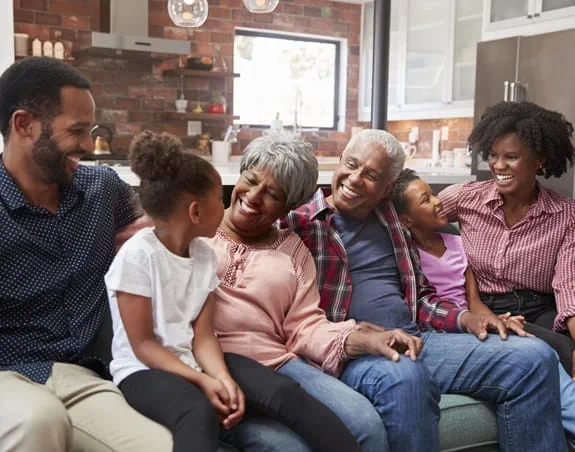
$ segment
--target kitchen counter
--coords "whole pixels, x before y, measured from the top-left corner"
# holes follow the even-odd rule
[[[470,172],[458,172],[451,168],[447,170],[443,170],[440,168],[427,168],[420,171],[420,176],[431,185],[448,185],[476,180],[476,176],[468,173]],[[234,186],[239,178],[239,157],[234,156],[228,164],[215,164],[214,166],[220,175],[224,186]],[[337,158],[320,158],[318,160],[320,165],[320,169],[318,179],[318,185],[330,185],[334,169],[337,163]],[[128,166],[111,166],[118,173],[122,180],[133,186],[139,186],[139,179],[131,170]],[[93,164],[96,162],[84,162],[83,160],[82,164]]]

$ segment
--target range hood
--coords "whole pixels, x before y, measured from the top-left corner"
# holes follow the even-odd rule
[[[75,45],[76,49],[73,53],[75,57],[88,56],[148,60],[157,60],[182,55],[186,56],[190,54],[191,47],[189,41],[148,37],[148,27],[149,7],[148,0],[101,0],[102,29],[109,32],[92,32],[83,40],[79,40]],[[168,15],[167,8],[164,14]]]

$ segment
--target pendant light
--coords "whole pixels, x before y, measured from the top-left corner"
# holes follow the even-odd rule
[[[242,0],[244,5],[250,12],[255,13],[269,13],[273,11],[277,6],[280,0]]]
[[[190,27],[192,28],[199,27],[204,24],[208,16],[208,4],[207,0],[169,0],[167,5],[169,16],[175,25],[181,27]]]

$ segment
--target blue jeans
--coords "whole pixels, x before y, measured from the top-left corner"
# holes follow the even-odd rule
[[[420,428],[411,430],[390,428],[389,424],[400,419],[393,411],[394,404],[402,405],[406,402],[400,399],[412,395],[404,391],[388,392],[373,389],[373,383],[382,380],[382,375],[409,371],[409,378],[419,378],[422,384],[427,384],[429,379],[434,380],[442,394],[465,394],[483,400],[496,402],[500,447],[502,451],[565,451],[567,446],[560,420],[561,411],[557,357],[551,348],[537,338],[522,338],[511,335],[505,342],[496,335],[490,335],[483,343],[471,334],[422,333],[424,347],[417,361],[408,366],[402,365],[408,358],[402,357],[399,363],[381,359],[365,358],[350,362],[342,374],[341,380],[368,397],[379,411],[386,426],[391,450],[438,450],[435,442],[433,448],[401,447],[407,437],[421,435]],[[437,429],[439,418],[413,419],[414,424],[433,422],[432,429]],[[428,374],[421,370],[413,372],[414,367],[427,369]],[[407,436],[393,437],[397,434]]]
[[[289,361],[276,371],[282,374],[288,376],[298,383],[311,395],[332,410],[345,424],[360,444],[363,452],[389,452],[386,430],[377,412],[369,401],[363,396],[350,388],[337,379],[301,360],[295,359]]]

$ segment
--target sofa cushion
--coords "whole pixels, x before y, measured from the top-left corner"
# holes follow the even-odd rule
[[[441,411],[440,430],[440,445],[441,451],[456,451],[493,452],[498,451],[498,443],[495,405],[479,401],[467,396],[450,394],[442,396],[440,404]]]

